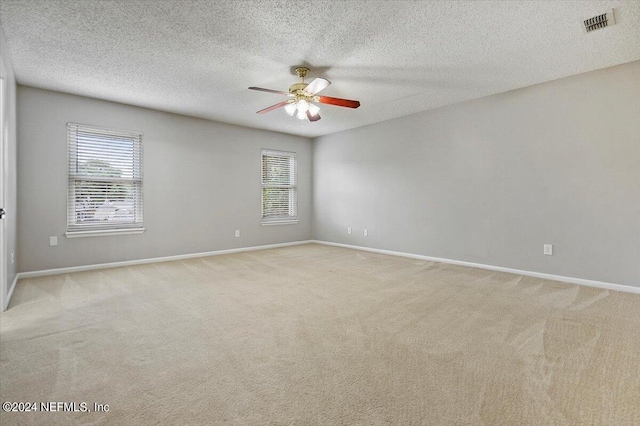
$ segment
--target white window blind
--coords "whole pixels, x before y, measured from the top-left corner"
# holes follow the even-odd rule
[[[291,152],[277,151],[262,149],[262,223],[289,223],[297,221],[297,187],[296,154]]]
[[[88,231],[109,231],[143,229],[142,135],[137,133],[110,130],[68,122],[68,233]]]

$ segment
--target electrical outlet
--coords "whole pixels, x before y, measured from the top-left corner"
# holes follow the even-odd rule
[[[549,244],[544,244],[543,247],[543,254],[551,256],[553,253],[553,245]]]
[[[368,236],[368,230],[366,229],[364,229],[364,235],[365,237]]]
[[[12,251],[11,254],[11,264],[14,264],[15,262],[15,252]]]
[[[350,227],[347,228],[347,233],[350,234],[352,234],[352,228]]]
[[[57,246],[58,242],[57,240],[57,236],[50,236],[50,243],[49,241],[50,246]]]
[[[235,230],[235,237],[238,238],[240,237],[240,230]]]

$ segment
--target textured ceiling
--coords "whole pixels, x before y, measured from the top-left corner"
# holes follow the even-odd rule
[[[254,127],[313,137],[627,62],[640,59],[640,1],[417,2],[413,1],[193,1],[115,1],[1,0],[0,23],[6,37],[18,82],[27,85]],[[312,123],[289,117],[282,109],[261,116],[254,112],[282,100],[278,95],[246,90],[250,85],[283,90],[296,81],[292,67],[301,63],[312,68],[311,77],[324,76],[334,83],[321,94],[360,100],[362,105],[358,110],[321,105],[322,120]],[[617,25],[587,34],[582,31],[580,21],[614,7]]]

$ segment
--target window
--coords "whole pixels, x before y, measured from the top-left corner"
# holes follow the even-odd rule
[[[296,153],[268,150],[262,149],[262,224],[271,224],[297,223],[297,188]]]
[[[68,123],[68,190],[67,237],[144,231],[143,229],[142,134],[104,129],[90,126]]]

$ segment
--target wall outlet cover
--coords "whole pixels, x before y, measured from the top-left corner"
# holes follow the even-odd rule
[[[240,237],[240,230],[235,230],[235,237],[238,238]]]
[[[543,254],[546,255],[552,255],[553,253],[553,245],[549,244],[544,244],[543,249]]]
[[[350,227],[347,228],[347,233],[350,234],[352,234],[352,228]]]
[[[58,242],[57,240],[57,236],[50,236],[50,246],[57,246]]]
[[[368,231],[366,228],[364,231],[364,235],[365,237],[368,236]]]

